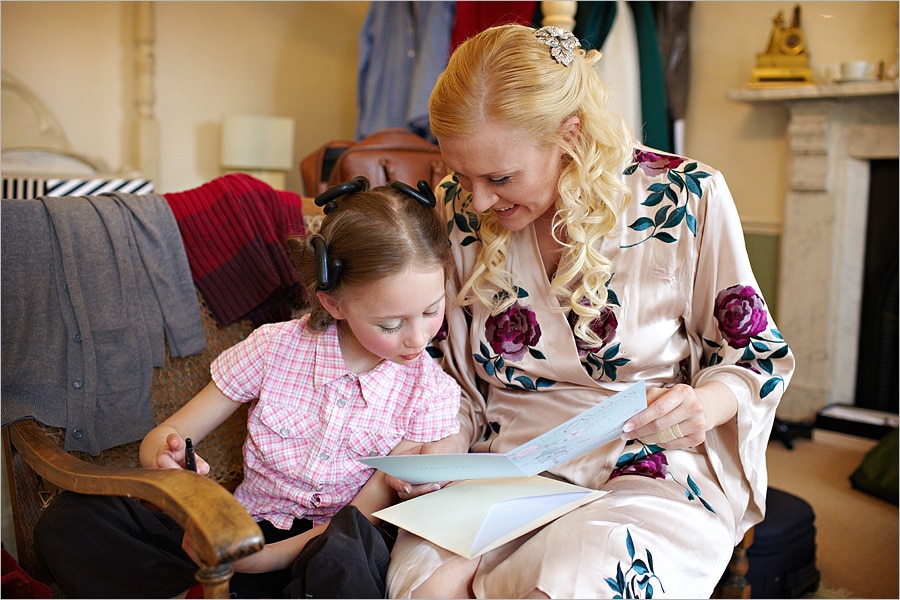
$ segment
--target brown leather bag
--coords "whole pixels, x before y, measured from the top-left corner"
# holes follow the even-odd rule
[[[327,189],[329,176],[337,159],[353,142],[346,140],[334,140],[323,145],[300,161],[299,168],[305,196],[310,197],[316,196]]]
[[[354,143],[339,141],[329,142],[303,159],[299,165],[306,195],[316,195],[331,186],[348,180],[359,174],[368,178],[372,187],[383,185],[394,179],[415,186],[419,180],[425,180],[434,188],[447,173],[438,146],[403,128],[388,128],[374,133]],[[337,156],[328,172],[329,156]]]

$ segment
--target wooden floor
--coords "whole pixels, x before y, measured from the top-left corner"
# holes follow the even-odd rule
[[[848,478],[861,461],[866,452],[876,442],[867,439],[815,430],[812,439],[794,439],[794,450],[787,449],[781,442],[774,440],[769,443],[767,458],[769,485],[797,495],[811,504],[816,516],[817,563],[823,580],[819,598],[900,598],[900,586],[898,582],[898,541],[900,537],[897,506],[852,488]]]

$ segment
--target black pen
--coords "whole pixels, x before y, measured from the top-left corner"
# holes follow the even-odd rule
[[[196,472],[197,470],[195,460],[195,454],[191,438],[185,438],[185,465],[186,469]]]

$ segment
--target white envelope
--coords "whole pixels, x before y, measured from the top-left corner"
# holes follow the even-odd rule
[[[424,538],[441,547],[467,558],[472,558],[494,549],[608,493],[540,476],[522,478],[476,479],[457,482],[434,492],[405,501],[376,512],[374,516]]]

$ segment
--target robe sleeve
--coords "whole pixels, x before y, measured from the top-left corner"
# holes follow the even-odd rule
[[[689,373],[692,385],[696,387],[711,381],[719,381],[728,386],[737,400],[737,413],[734,419],[708,432],[706,443],[709,457],[735,512],[736,543],[746,530],[764,517],[767,480],[765,453],[777,406],[793,374],[794,357],[778,330],[753,274],[746,250],[742,228],[732,195],[721,173],[716,172],[704,189],[705,218],[698,233],[699,249],[696,259],[692,301],[687,309],[686,325],[692,348]]]

